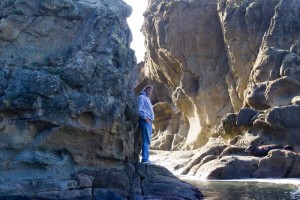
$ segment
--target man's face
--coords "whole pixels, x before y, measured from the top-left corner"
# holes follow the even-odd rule
[[[146,90],[146,94],[149,98],[150,97],[153,91],[153,88],[149,88]]]

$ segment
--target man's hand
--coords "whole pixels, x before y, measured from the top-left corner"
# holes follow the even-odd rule
[[[147,118],[145,119],[146,123],[150,123],[151,121],[151,120]]]

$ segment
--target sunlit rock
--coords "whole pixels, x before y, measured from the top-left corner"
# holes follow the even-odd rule
[[[184,122],[188,124],[186,136],[179,145],[180,149],[193,149],[204,145],[207,141],[211,133],[210,130],[212,126],[216,124],[225,113],[232,110],[232,106],[230,105],[226,82],[226,75],[229,71],[228,60],[217,9],[217,1],[168,1],[160,0],[158,1],[150,1],[148,9],[145,13],[145,22],[143,27],[143,31],[146,37],[146,46],[147,50],[145,64],[145,76],[152,80],[155,85],[157,82],[162,83],[169,90],[164,94],[169,94],[169,98],[161,99],[159,101],[166,101],[176,107],[184,116],[188,120]],[[156,91],[162,89],[159,85],[154,87]]]
[[[184,174],[197,175],[203,177],[236,178],[251,177],[255,171],[259,158],[254,158],[242,150],[250,146],[257,146],[273,144],[294,146],[295,160],[298,160],[300,148],[298,114],[298,108],[300,88],[300,69],[299,14],[300,2],[296,0],[288,1],[273,0],[251,1],[224,0],[176,1],[150,0],[148,9],[145,13],[145,20],[143,31],[146,37],[147,51],[143,75],[155,88],[165,94],[153,98],[154,103],[168,102],[173,112],[180,111],[185,118],[181,124],[189,124],[184,134],[186,138],[180,141],[179,149],[183,150],[199,148],[199,153],[180,169]],[[171,142],[175,138],[171,128],[175,124],[171,123],[175,115],[168,120],[156,121],[154,144],[162,149],[168,150],[172,149]],[[256,172],[255,177],[273,177],[273,167],[266,164],[263,173]],[[216,138],[219,134],[227,140],[219,144],[211,145],[210,137]],[[293,165],[291,173],[285,175],[279,174],[278,177],[299,177],[298,173],[293,170],[299,169]],[[234,170],[240,170],[239,164],[252,170],[233,175]],[[274,158],[279,156],[282,161],[290,162],[290,157],[272,154]],[[263,164],[267,158],[260,158]],[[204,153],[211,151],[217,154]]]

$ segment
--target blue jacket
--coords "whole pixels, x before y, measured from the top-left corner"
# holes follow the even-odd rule
[[[149,98],[146,94],[145,91],[142,91],[139,95],[138,99],[138,103],[139,117],[143,119],[146,119],[146,117],[152,121],[154,120],[154,116],[153,107]]]

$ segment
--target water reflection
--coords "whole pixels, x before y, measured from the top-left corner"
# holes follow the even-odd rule
[[[278,179],[274,181],[264,182],[260,180],[230,181],[205,181],[193,180],[185,178],[181,178],[185,181],[190,183],[198,188],[205,196],[204,200],[259,200],[300,200],[300,179],[290,182],[285,182],[285,179]],[[267,179],[263,181],[268,181]]]

